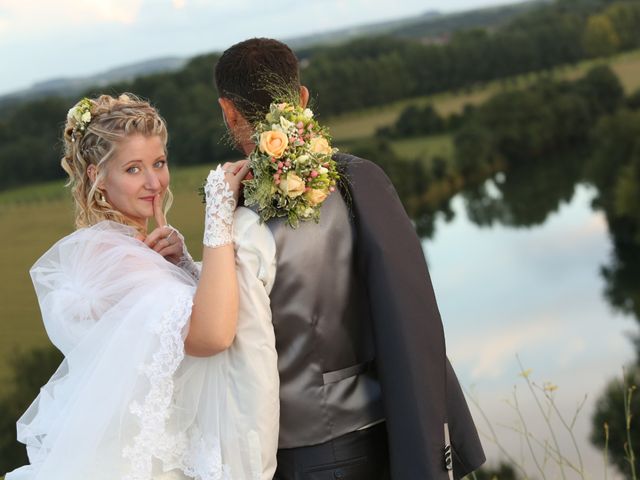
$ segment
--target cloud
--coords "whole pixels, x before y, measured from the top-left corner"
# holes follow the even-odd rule
[[[558,359],[558,365],[563,368],[568,368],[575,364],[575,359],[586,350],[587,344],[584,338],[580,337],[574,337],[569,339],[564,348],[561,352]]]
[[[36,36],[45,36],[54,31],[72,31],[77,30],[80,37],[86,34],[87,30],[102,24],[117,24],[130,25],[136,22],[144,0],[58,0],[54,3],[47,0],[36,0],[27,2],[20,0],[2,0],[0,13],[0,39],[7,40],[20,40],[24,38],[32,39]]]
[[[550,328],[557,328],[557,323],[552,317],[534,319],[527,324],[517,323],[489,331],[471,333],[455,342],[450,350],[452,362],[459,364],[463,363],[471,366],[471,378],[475,381],[482,379],[497,379],[503,374],[506,367],[513,364],[516,354],[529,350],[538,345],[548,341]]]

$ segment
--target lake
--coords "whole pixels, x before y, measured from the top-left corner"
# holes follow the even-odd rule
[[[448,222],[441,213],[435,221],[435,234],[423,243],[445,328],[448,354],[468,394],[479,402],[482,410],[492,424],[502,446],[524,465],[528,474],[541,478],[540,471],[531,458],[524,436],[514,432],[513,428],[522,430],[514,404],[514,391],[527,429],[543,441],[553,439],[521,373],[520,361],[525,370],[530,370],[529,379],[541,386],[548,381],[559,388],[547,385],[561,413],[570,421],[586,394],[586,402],[575,423],[574,432],[588,478],[604,478],[603,454],[590,445],[591,417],[595,401],[609,380],[622,374],[622,367],[636,358],[629,336],[638,330],[634,317],[614,312],[604,295],[606,283],[599,269],[610,261],[612,247],[604,214],[590,208],[596,190],[580,183],[554,207],[538,225],[523,227],[506,226],[502,223],[480,226],[470,220],[468,196],[458,195],[449,204],[455,216]],[[578,467],[579,460],[572,442],[560,422],[555,419],[552,423],[561,451]],[[562,478],[558,466],[550,460],[544,466],[542,449],[537,448],[540,466],[547,478]],[[483,436],[483,443],[491,462],[502,458],[496,445]],[[489,435],[489,429],[477,407],[471,407],[480,431]],[[499,203],[501,194],[492,182],[486,185],[487,197]],[[564,465],[565,478],[580,478]],[[608,478],[617,478],[611,466]]]

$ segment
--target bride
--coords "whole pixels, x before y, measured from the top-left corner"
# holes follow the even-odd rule
[[[18,439],[27,446],[30,464],[8,473],[5,480],[141,480],[151,479],[264,480],[273,478],[278,430],[278,379],[272,326],[255,315],[254,319],[239,293],[243,272],[235,270],[233,229],[241,228],[242,212],[234,213],[241,181],[249,168],[211,171],[207,179],[203,263],[197,266],[185,250],[182,236],[166,223],[162,207],[171,205],[166,147],[167,133],[165,122],[151,105],[128,94],[115,98],[105,95],[92,99],[83,99],[70,110],[64,133],[65,155],[61,164],[67,172],[76,207],[76,231],[56,243],[30,269],[46,330],[53,344],[63,352],[65,360],[18,423]],[[147,236],[147,221],[154,216],[158,228]]]

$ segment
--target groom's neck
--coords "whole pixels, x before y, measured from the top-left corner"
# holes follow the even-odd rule
[[[245,154],[244,155],[248,157],[253,151],[255,149],[255,145],[254,143],[250,141],[245,141],[247,142],[243,142],[240,146],[241,151]]]

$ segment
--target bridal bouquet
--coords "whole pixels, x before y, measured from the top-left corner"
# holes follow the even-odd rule
[[[318,223],[320,215],[320,206],[330,193],[334,192],[340,178],[336,163],[331,156],[338,150],[330,146],[331,139],[326,128],[318,124],[312,111],[287,103],[272,103],[269,112],[262,121],[255,126],[254,140],[256,147],[249,157],[250,165],[254,178],[244,182],[245,205],[257,205],[262,222],[274,217],[287,217],[287,223],[295,229],[300,222],[312,219]]]

